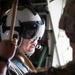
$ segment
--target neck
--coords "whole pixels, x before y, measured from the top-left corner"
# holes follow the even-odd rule
[[[20,55],[18,55],[18,56],[22,62],[24,62],[24,58]]]

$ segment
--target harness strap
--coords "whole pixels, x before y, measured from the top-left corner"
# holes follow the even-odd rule
[[[14,64],[16,64],[17,67],[25,74],[29,72],[28,67],[27,66],[22,64],[17,58],[15,58],[12,60]]]

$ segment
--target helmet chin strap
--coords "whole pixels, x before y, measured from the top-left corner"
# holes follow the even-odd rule
[[[20,37],[18,43],[19,47],[21,44],[23,39],[24,38]]]

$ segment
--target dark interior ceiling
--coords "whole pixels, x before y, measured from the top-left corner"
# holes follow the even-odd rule
[[[19,1],[18,4],[20,5],[24,5],[34,3],[43,3],[47,1],[45,0],[17,0]],[[7,7],[5,6],[10,7],[13,1],[14,0],[0,0],[0,6],[1,6],[6,8]]]
[[[10,9],[12,7],[13,0],[0,0],[0,17],[7,10]],[[26,6],[25,5],[32,5],[32,4],[36,4],[36,3],[46,3],[46,0],[18,0],[19,2],[18,2],[18,5]],[[43,9],[44,8],[44,10],[46,5],[43,5],[43,7],[42,6],[34,6],[37,7],[37,8],[34,9],[37,9],[37,11],[39,10],[40,11],[41,9],[40,8],[42,8]],[[38,8],[38,9],[37,9]]]

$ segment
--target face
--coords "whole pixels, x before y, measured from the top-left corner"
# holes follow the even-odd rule
[[[35,52],[35,48],[38,42],[38,39],[37,39],[34,41],[32,41],[28,39],[23,39],[21,44],[20,47],[23,51],[25,53],[31,55]]]

